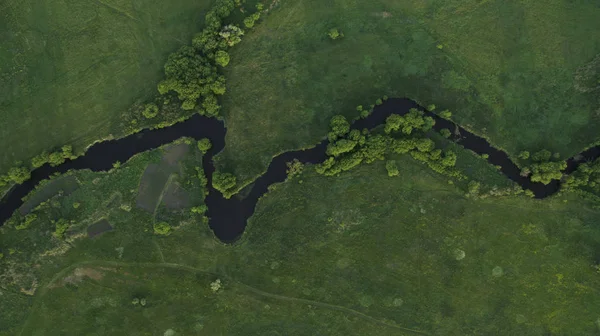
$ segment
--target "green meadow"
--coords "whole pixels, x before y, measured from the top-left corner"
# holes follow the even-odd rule
[[[55,153],[38,157],[38,163],[63,161],[71,156],[70,144],[77,155],[95,141],[149,126],[161,127],[193,113],[222,118],[227,128],[224,150],[214,157],[217,172],[207,177],[202,167],[212,143],[185,138],[136,155],[106,171],[76,170],[41,181],[0,229],[0,336],[109,335],[322,336],[480,335],[557,336],[600,335],[600,160],[581,165],[571,176],[563,176],[561,158],[569,157],[600,140],[600,6],[591,1],[409,0],[268,0],[160,1],[156,0],[38,1],[0,0],[0,168],[2,193],[27,179],[30,158],[45,151]],[[463,149],[457,130],[430,131],[432,119],[413,111],[405,117],[395,116],[371,133],[348,130],[350,121],[383,96],[411,98],[450,119],[487,139],[521,164],[521,176],[537,181],[563,180],[562,190],[544,199],[536,199],[501,173],[489,157]],[[324,164],[287,163],[287,181],[272,185],[261,195],[241,237],[231,245],[219,241],[208,224],[229,225],[216,215],[229,215],[226,200],[206,199],[209,190],[243,198],[275,154],[312,146],[326,137],[331,139]]]
[[[80,152],[97,140],[122,133],[124,128],[121,116],[135,103],[143,102],[157,93],[156,85],[163,75],[163,67],[168,55],[180,46],[189,43],[193,34],[201,29],[205,12],[213,2],[208,0],[197,1],[181,0],[168,1],[146,0],[125,1],[121,0],[75,1],[29,0],[21,1],[8,0],[0,2],[0,140],[4,148],[0,163],[0,171],[5,172],[18,161],[28,163],[32,157],[46,151],[52,151],[66,144],[73,145],[76,152]]]
[[[311,0],[289,1],[277,1],[270,13],[231,53],[231,65],[226,72],[229,87],[223,102],[223,112],[228,130],[225,150],[217,159],[221,170],[234,172],[244,185],[264,170],[273,155],[287,150],[313,146],[323,138],[330,118],[338,113],[355,118],[357,105],[367,106],[382,96],[411,98],[426,106],[435,103],[438,111],[449,109],[458,123],[489,139],[492,144],[515,156],[522,150],[536,151],[545,148],[566,157],[573,155],[599,139],[596,131],[600,121],[600,103],[597,86],[600,79],[600,8],[590,1],[483,1],[475,0],[419,1],[355,0],[325,1]],[[337,28],[344,36],[334,41],[326,35],[331,28]]]
[[[401,175],[389,178],[383,161],[361,166],[338,177],[324,177],[308,165],[301,174],[273,187],[259,202],[243,237],[233,245],[224,245],[214,237],[204,216],[192,212],[190,207],[201,205],[204,192],[196,171],[202,156],[193,142],[185,141],[139,155],[109,173],[72,172],[80,187],[65,196],[53,196],[33,211],[38,217],[26,230],[16,230],[19,214],[1,229],[0,289],[2,310],[0,335],[111,334],[218,335],[418,335],[491,334],[502,335],[589,335],[597,331],[600,303],[597,248],[600,244],[599,213],[585,201],[571,192],[540,201],[524,196],[495,196],[493,191],[513,186],[485,161],[466,151],[459,152],[457,167],[483,180],[479,195],[465,194],[466,184],[433,172],[407,155],[394,157]],[[154,212],[135,204],[140,195],[149,191],[142,185],[156,181],[164,191]],[[161,180],[145,181],[145,170],[168,160],[178,168],[168,183]],[[187,193],[190,203],[183,209],[166,208],[165,199],[174,181]],[[54,226],[63,218],[70,224],[63,239],[53,235]],[[152,225],[160,221],[168,221],[171,231],[166,235],[157,234]],[[109,222],[112,230],[90,235],[89,228],[108,228],[99,222]],[[35,193],[49,195],[43,188],[54,188],[57,184],[48,183]]]

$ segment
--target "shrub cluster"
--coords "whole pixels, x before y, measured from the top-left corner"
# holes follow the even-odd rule
[[[561,187],[565,190],[572,190],[578,188],[583,189],[587,189],[596,193],[600,193],[600,159],[596,159],[595,161],[581,164],[575,172],[569,176],[566,177]]]
[[[558,155],[553,156],[551,152],[547,150],[542,150],[535,153],[530,156],[528,151],[524,151],[519,154],[519,158],[525,159],[530,157],[533,162],[528,166],[524,167],[521,172],[521,176],[529,176],[532,182],[540,182],[546,185],[550,183],[553,180],[560,180],[563,175],[562,171],[567,167],[566,161],[557,161]]]
[[[337,175],[344,171],[350,170],[363,162],[369,163],[379,160],[383,160],[387,154],[393,153],[402,154],[410,154],[413,158],[426,164],[435,171],[446,175],[460,177],[459,172],[453,168],[456,163],[456,154],[451,151],[444,152],[440,149],[435,149],[435,144],[431,139],[424,137],[424,133],[430,130],[436,122],[432,118],[424,116],[423,112],[412,108],[405,116],[393,115],[388,117],[384,126],[384,134],[372,134],[366,130],[350,130],[350,125],[344,117],[339,115],[332,118],[328,137],[330,141],[327,150],[328,159],[315,168],[318,173],[329,176]],[[394,161],[387,161],[386,168],[390,176],[397,176],[399,172]]]
[[[181,102],[181,108],[185,110],[196,110],[201,114],[213,117],[218,115],[220,107],[218,103],[217,96],[224,94],[226,90],[225,77],[220,74],[217,66],[225,67],[229,64],[230,58],[227,50],[241,41],[244,31],[234,24],[224,25],[223,21],[230,15],[236,5],[235,0],[218,0],[214,6],[205,16],[205,29],[194,37],[191,46],[183,46],[176,52],[170,55],[164,67],[165,73],[165,78],[158,86],[159,93],[163,95],[174,91]],[[243,20],[246,27],[252,27],[260,17],[260,11]]]
[[[4,186],[10,183],[15,183],[20,184],[30,179],[32,170],[40,167],[47,163],[53,166],[57,166],[63,163],[68,159],[74,158],[71,145],[65,145],[59,150],[50,153],[44,152],[32,158],[30,167],[19,165],[12,168],[4,175],[0,176],[0,186]]]

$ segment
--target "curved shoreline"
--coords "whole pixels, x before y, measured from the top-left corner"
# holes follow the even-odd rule
[[[227,199],[219,192],[212,187],[212,176],[215,170],[212,157],[224,149],[226,128],[223,121],[198,115],[194,115],[189,119],[165,128],[155,129],[147,129],[120,139],[98,142],[91,146],[84,155],[55,167],[47,164],[33,171],[30,179],[22,184],[15,187],[3,197],[0,206],[0,226],[25,202],[21,199],[34,190],[39,183],[57,173],[62,174],[70,170],[89,169],[93,171],[105,171],[111,169],[115,162],[125,162],[136,154],[153,149],[172,142],[182,137],[190,137],[196,139],[209,138],[213,147],[203,156],[203,168],[208,181],[208,194],[205,200],[208,209],[209,225],[215,234],[222,242],[229,243],[235,242],[244,232],[248,219],[254,212],[258,200],[267,193],[270,185],[282,182],[287,178],[286,163],[296,159],[303,163],[317,164],[327,159],[326,150],[329,141],[326,139],[309,149],[285,152],[272,158],[267,170],[254,181],[247,196],[242,199],[234,197]],[[460,145],[479,154],[489,154],[488,162],[501,167],[500,171],[507,177],[525,189],[532,190],[536,198],[544,198],[558,191],[561,183],[556,180],[547,185],[532,182],[526,177],[520,175],[521,170],[509,157],[506,153],[491,146],[485,139],[470,132],[453,122],[427,111],[412,100],[403,98],[390,98],[381,105],[376,106],[371,114],[365,119],[356,120],[352,125],[352,129],[371,129],[384,123],[387,117],[393,114],[403,115],[413,108],[425,111],[426,115],[435,119],[434,129],[438,131],[445,128],[459,130],[461,136],[453,141],[460,141]],[[600,146],[594,146],[567,160],[567,167],[564,173],[569,174],[576,170],[580,162],[600,157]]]

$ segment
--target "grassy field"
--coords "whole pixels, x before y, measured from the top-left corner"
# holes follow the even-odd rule
[[[589,209],[577,199],[569,196],[541,201],[523,197],[496,197],[475,200],[465,198],[458,189],[406,158],[397,160],[401,174],[398,178],[387,178],[383,162],[366,166],[337,178],[326,178],[309,171],[302,177],[303,183],[283,183],[260,202],[241,243],[237,246],[233,265],[228,271],[233,278],[271,293],[347,307],[396,325],[437,335],[591,335],[598,332],[597,320],[600,315],[600,277],[597,270],[600,230],[597,226],[598,212]]]
[[[492,143],[514,155],[522,150],[537,150],[543,147],[568,157],[599,138],[596,131],[600,121],[600,97],[597,90],[588,92],[580,86],[596,88],[600,72],[600,61],[592,62],[600,50],[600,8],[594,2],[553,0],[548,2],[526,1],[521,2],[465,0],[434,1],[342,0],[333,2],[313,0],[289,1],[278,1],[270,13],[231,53],[231,64],[227,70],[228,90],[222,105],[228,130],[225,150],[218,158],[220,169],[234,172],[242,182],[247,182],[264,170],[272,155],[290,149],[313,145],[326,134],[328,121],[332,115],[357,116],[356,106],[370,104],[383,95],[412,98],[426,105],[433,103],[440,109],[450,109],[459,123],[491,139]],[[343,38],[333,41],[326,34],[334,26],[344,34]],[[585,80],[575,78],[583,70]]]
[[[67,196],[55,196],[35,212],[39,217],[27,230],[16,230],[10,225],[0,228],[0,295],[0,310],[8,313],[0,315],[0,335],[98,334],[159,335],[445,335],[468,334],[521,335],[588,335],[598,331],[596,321],[600,315],[600,277],[597,270],[600,230],[596,225],[599,213],[571,194],[540,201],[523,196],[465,198],[465,180],[451,185],[446,177],[432,172],[406,155],[396,157],[401,176],[389,178],[382,161],[355,169],[336,178],[320,176],[307,166],[301,176],[274,187],[260,202],[241,241],[228,247],[217,241],[204,219],[186,209],[172,210],[162,202],[153,214],[135,206],[145,168],[173,157],[173,146],[139,155],[110,173],[75,172],[80,187]],[[202,157],[195,146],[176,160],[181,169],[174,180],[190,196],[188,206],[202,205],[203,189],[194,172]],[[482,159],[464,151],[459,153],[457,167],[466,167],[470,175],[483,182],[482,192],[512,185]],[[51,219],[64,218],[70,222],[66,242],[53,237]],[[156,220],[168,221],[175,230],[168,236],[153,235],[152,225]],[[108,221],[113,230],[89,238],[88,230]]]
[[[188,206],[203,205],[204,189],[196,175],[195,167],[201,164],[202,154],[192,145],[190,149],[173,155],[173,147],[166,147],[137,155],[125,164],[109,173],[95,173],[88,171],[80,171],[70,174],[69,179],[77,179],[80,187],[68,194],[54,196],[48,189],[56,189],[56,183],[45,184],[31,197],[44,202],[32,213],[38,216],[27,230],[17,230],[9,223],[0,229],[0,292],[3,300],[0,317],[0,335],[13,335],[22,327],[24,317],[31,312],[34,301],[30,295],[45,292],[52,288],[52,277],[57,277],[56,281],[60,281],[60,270],[82,261],[110,260],[122,262],[132,261],[145,262],[161,260],[161,254],[153,234],[153,222],[168,219],[173,228],[189,226],[196,229],[200,226],[207,227],[201,215],[192,215],[189,208],[183,209],[170,207],[166,210],[159,199],[160,219],[157,211],[149,212],[135,205],[144,172],[149,165],[158,165],[168,161],[172,167],[182,167],[170,178],[186,192]],[[55,223],[62,219],[70,223],[64,240],[57,239],[53,234]],[[44,326],[40,331],[34,326],[35,334],[46,331],[47,335],[66,332],[66,325]],[[33,325],[42,326],[47,320],[33,316]],[[111,232],[95,233],[98,229],[107,230],[107,225],[98,223],[108,223],[112,228]],[[38,199],[38,195],[52,197],[44,200]],[[43,307],[47,303],[34,303]],[[80,334],[77,329],[73,329],[74,334]],[[64,176],[54,181],[63,181]],[[184,143],[175,147],[188,146]],[[18,220],[18,214],[12,220]],[[68,309],[60,313],[68,313]]]
[[[213,1],[176,0],[167,2],[155,0],[100,0],[96,1],[4,0],[0,2],[0,138],[4,149],[0,162],[0,171],[4,172],[18,161],[26,161],[45,150],[50,150],[71,143],[78,152],[96,140],[122,131],[121,116],[135,101],[143,101],[156,92],[156,85],[163,75],[163,66],[168,54],[181,45],[190,43],[191,36],[201,29],[205,11]]]

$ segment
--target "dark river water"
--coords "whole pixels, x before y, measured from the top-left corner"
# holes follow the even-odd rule
[[[82,156],[74,160],[69,160],[57,167],[46,165],[33,171],[31,179],[13,188],[0,202],[0,223],[4,223],[23,203],[22,198],[32,191],[38,183],[56,173],[64,173],[70,170],[87,169],[94,171],[105,171],[111,169],[115,162],[125,162],[136,154],[162,146],[183,137],[190,137],[198,140],[204,138],[210,139],[213,146],[203,158],[203,167],[208,180],[209,193],[205,200],[207,207],[210,227],[221,241],[228,243],[233,242],[241,236],[246,226],[247,220],[253,213],[260,197],[266,193],[271,184],[285,181],[287,168],[286,163],[296,159],[304,163],[322,163],[327,157],[325,153],[328,141],[324,140],[311,149],[286,152],[273,158],[266,172],[254,181],[247,196],[243,199],[235,197],[226,200],[221,193],[212,188],[212,175],[215,170],[212,157],[224,149],[226,129],[222,121],[197,115],[189,119],[166,128],[147,130],[119,139],[96,143]],[[547,185],[532,182],[526,177],[520,176],[520,169],[511,161],[506,153],[494,148],[484,139],[464,129],[452,122],[441,118],[430,112],[425,113],[436,120],[434,130],[446,128],[452,131],[458,129],[460,135],[457,139],[462,146],[479,154],[488,154],[490,163],[501,167],[501,172],[507,177],[525,188],[533,191],[536,198],[543,198],[559,191],[559,181],[554,181]],[[406,114],[411,108],[424,109],[413,101],[408,99],[390,98],[381,105],[377,106],[368,118],[355,121],[351,127],[355,129],[373,128],[384,123],[386,118],[392,114]],[[600,145],[580,153],[577,161],[573,158],[568,159],[566,173],[572,173],[580,163],[600,157]]]

